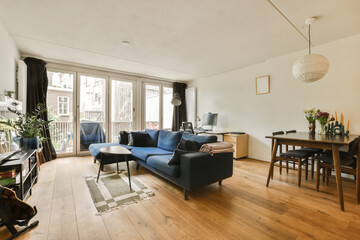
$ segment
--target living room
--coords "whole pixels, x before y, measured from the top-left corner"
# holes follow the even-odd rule
[[[360,2],[353,0],[286,1],[282,0],[181,1],[121,1],[91,2],[80,0],[57,3],[49,1],[18,1],[0,0],[0,7],[0,102],[10,99],[22,103],[22,112],[37,107],[38,99],[47,105],[48,134],[40,133],[40,141],[33,153],[37,161],[32,178],[29,192],[15,193],[19,201],[31,209],[27,230],[18,235],[19,239],[272,239],[314,238],[347,239],[360,235],[359,204],[360,192],[357,138],[360,132],[360,115],[356,88],[360,90],[360,27]],[[7,239],[14,234],[5,225],[0,230],[0,239]],[[13,145],[1,146],[1,154],[14,151]],[[10,134],[14,143],[22,137],[14,130]],[[117,183],[107,185],[108,177],[118,177]],[[1,145],[7,138],[1,127]],[[14,223],[17,232],[27,227]],[[107,199],[116,192],[127,194]],[[46,89],[46,97],[39,94],[40,89]],[[183,126],[183,122],[192,124],[190,130]],[[39,73],[32,77],[33,66]],[[310,55],[315,55],[314,59],[305,62]],[[39,72],[47,70],[44,78]]]

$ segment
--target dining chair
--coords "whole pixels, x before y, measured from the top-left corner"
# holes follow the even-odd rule
[[[306,181],[308,177],[308,160],[312,155],[311,153],[304,151],[300,149],[296,149],[295,146],[292,146],[293,150],[289,150],[289,145],[285,145],[285,152],[283,152],[283,146],[279,144],[279,155],[281,156],[277,157],[279,163],[280,164],[276,165],[280,167],[280,173],[281,175],[281,170],[283,167],[282,162],[285,161],[286,163],[286,169],[288,174],[288,162],[293,162],[295,168],[295,163],[299,164],[298,165],[298,185],[300,188],[301,184],[301,177],[302,165],[305,165],[306,177]],[[282,130],[277,132],[272,132],[273,136],[285,134]],[[272,150],[273,150],[275,143],[274,139],[273,141],[272,139]],[[271,178],[273,178],[273,171],[271,174]]]
[[[341,172],[349,174],[354,175],[356,182],[356,200],[358,204],[360,201],[359,197],[360,183],[360,160],[358,156],[360,146],[360,135],[349,144],[349,148],[348,152],[339,152],[340,156],[340,160]],[[326,178],[326,184],[330,183],[329,182],[329,177],[331,176],[331,172],[334,168],[333,156],[331,151],[326,151],[320,155],[315,157],[315,159],[317,162],[316,186],[316,190],[319,191],[320,175],[320,168],[323,167],[323,173]]]
[[[321,154],[323,151],[323,149],[312,148],[308,147],[304,147],[300,146],[301,148],[297,150],[299,150],[304,151],[312,155],[310,157],[309,159],[311,160],[311,179],[315,178],[314,177],[314,159],[315,156]],[[298,131],[294,130],[288,130],[290,131],[286,131],[286,134],[292,133],[296,133]],[[294,168],[295,168],[294,164],[293,167]],[[308,174],[307,171],[306,174]]]

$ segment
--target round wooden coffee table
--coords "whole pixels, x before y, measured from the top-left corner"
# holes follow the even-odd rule
[[[130,191],[132,191],[130,175],[130,172],[128,159],[128,155],[131,155],[131,152],[127,149],[125,147],[119,146],[108,146],[110,147],[105,147],[100,149],[101,155],[101,157],[99,169],[97,178],[97,182],[98,182],[100,171],[102,168],[104,164],[103,160],[103,156],[104,154],[115,155],[116,159],[117,169],[117,173],[119,173],[118,158],[120,156],[124,156],[127,165],[127,169],[129,182]]]

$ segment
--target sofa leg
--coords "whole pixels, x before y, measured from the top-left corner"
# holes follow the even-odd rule
[[[184,190],[184,200],[188,200],[188,189],[187,191],[184,187],[183,192]]]
[[[94,158],[94,163],[96,163],[96,158]]]
[[[140,165],[141,164],[137,163],[136,168],[136,170],[139,170]]]
[[[221,180],[217,183],[220,185],[222,185],[222,180]]]

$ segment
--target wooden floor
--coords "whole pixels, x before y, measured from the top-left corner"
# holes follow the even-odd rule
[[[295,171],[280,176],[277,168],[275,172],[274,180],[270,182],[270,188],[265,187],[269,163],[247,159],[234,162],[234,176],[223,181],[223,186],[214,184],[190,193],[188,202],[183,200],[182,189],[151,173],[143,168],[135,169],[136,163],[131,163],[132,174],[137,176],[153,190],[156,195],[149,200],[145,200],[98,216],[83,177],[89,175],[96,175],[98,168],[91,157],[75,157],[55,160],[42,165],[39,180],[27,202],[37,206],[39,212],[36,218],[41,222],[38,227],[18,239],[210,239],[360,239],[360,205],[355,204],[355,185],[351,180],[344,181],[345,212],[340,212],[337,200],[335,179],[331,178],[329,187],[322,184],[320,193],[315,191],[315,180],[304,181],[301,188],[297,187],[297,176]],[[0,240],[10,236],[4,226],[0,230]],[[105,168],[115,170],[115,166],[109,166]],[[121,167],[127,169],[123,162]]]

